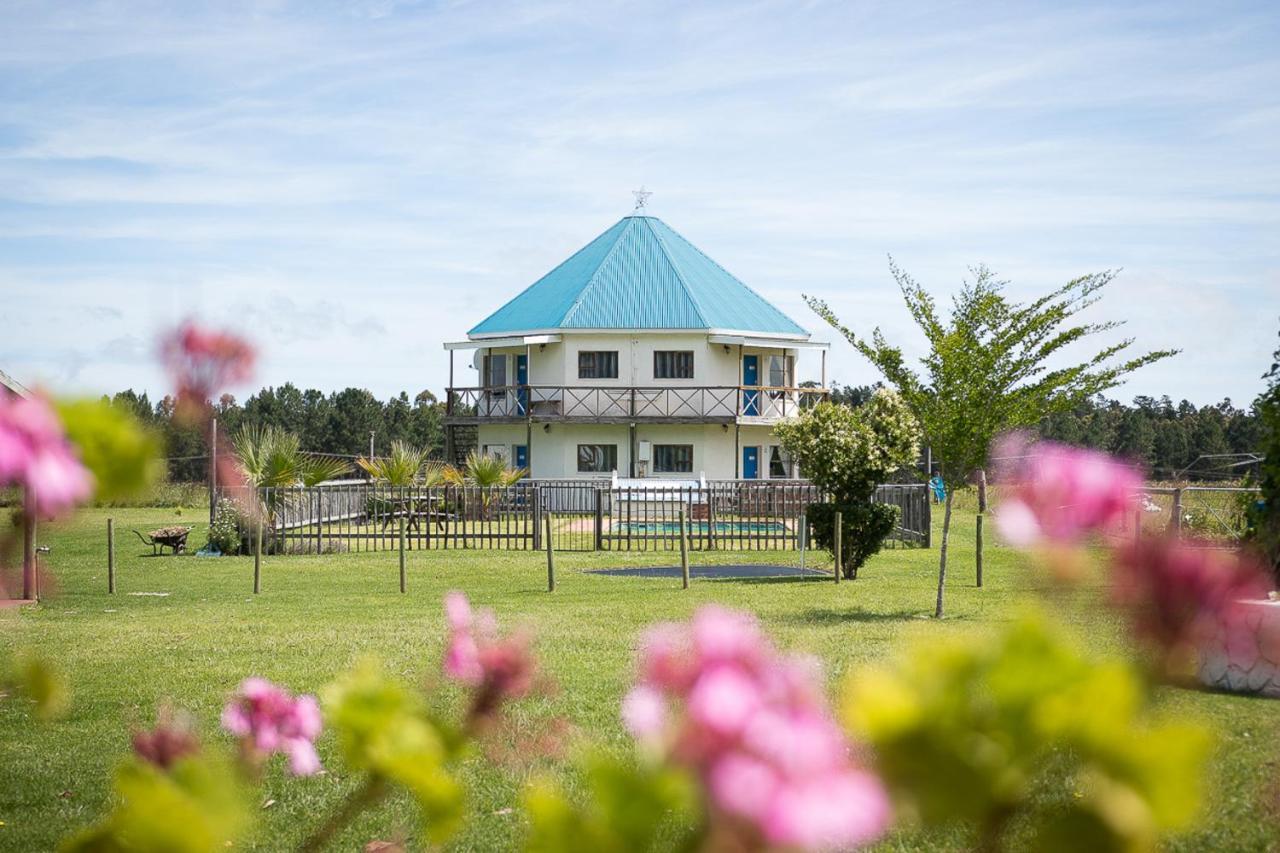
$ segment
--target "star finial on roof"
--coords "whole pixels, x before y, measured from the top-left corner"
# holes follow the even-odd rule
[[[635,198],[635,206],[632,213],[639,213],[645,209],[649,198],[653,193],[649,191],[642,185],[641,189],[631,192]]]

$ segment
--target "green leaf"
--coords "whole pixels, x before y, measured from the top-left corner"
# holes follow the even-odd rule
[[[140,494],[163,474],[163,467],[159,460],[160,444],[158,437],[142,425],[132,413],[103,401],[82,399],[58,401],[57,406],[58,413],[64,424],[69,438],[79,451],[81,460],[94,476],[96,486],[95,493],[98,500],[107,501],[123,499]]]
[[[114,786],[117,802],[110,814],[99,824],[67,840],[60,848],[66,853],[85,851],[135,851],[139,853],[200,853],[224,850],[238,839],[249,823],[249,812],[245,793],[232,766],[224,760],[207,756],[180,759],[167,773],[142,760],[132,759],[117,769]]]
[[[462,737],[428,715],[422,696],[387,676],[376,662],[365,661],[324,689],[322,694],[327,720],[337,734],[347,765],[402,786],[414,797],[421,811],[425,831],[434,842],[444,841],[456,831],[463,816],[464,792],[447,765],[462,754]]]

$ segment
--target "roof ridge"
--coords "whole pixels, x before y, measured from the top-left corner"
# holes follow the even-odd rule
[[[586,284],[578,293],[572,304],[560,319],[559,323],[563,325],[567,323],[581,306],[585,297],[596,285],[600,270],[604,268],[615,253],[626,235],[630,229],[630,225],[622,231],[596,267]],[[636,218],[627,216],[623,218],[608,230],[625,220]]]
[[[667,261],[680,283],[682,288],[692,304],[699,319],[707,328],[712,327],[703,309],[703,308],[670,252],[669,248],[662,237],[649,221],[653,217],[643,217],[642,220],[648,228],[661,247],[663,256]]]
[[[740,279],[728,270],[673,228],[663,221],[663,225],[697,253],[722,272],[752,294],[777,313],[810,336],[812,335],[792,318],[776,306],[755,289]]]

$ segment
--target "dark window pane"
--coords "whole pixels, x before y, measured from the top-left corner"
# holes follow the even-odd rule
[[[770,478],[786,478],[787,474],[780,447],[775,445],[771,447],[769,466],[769,474]]]
[[[660,473],[690,473],[693,469],[693,445],[654,445],[654,471]]]
[[[617,445],[581,444],[578,447],[578,471],[582,473],[606,473],[616,470],[617,464]]]
[[[618,378],[618,351],[580,351],[578,357],[578,372],[579,378],[587,379]]]
[[[654,351],[654,379],[668,379],[677,378],[682,379],[693,378],[693,359],[694,353],[690,351]]]

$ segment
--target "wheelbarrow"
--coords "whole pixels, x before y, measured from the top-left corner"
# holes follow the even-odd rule
[[[184,526],[173,526],[152,530],[144,535],[136,529],[132,531],[143,543],[152,547],[152,555],[163,555],[166,547],[170,548],[173,554],[180,554],[185,553],[187,538],[192,528]]]

